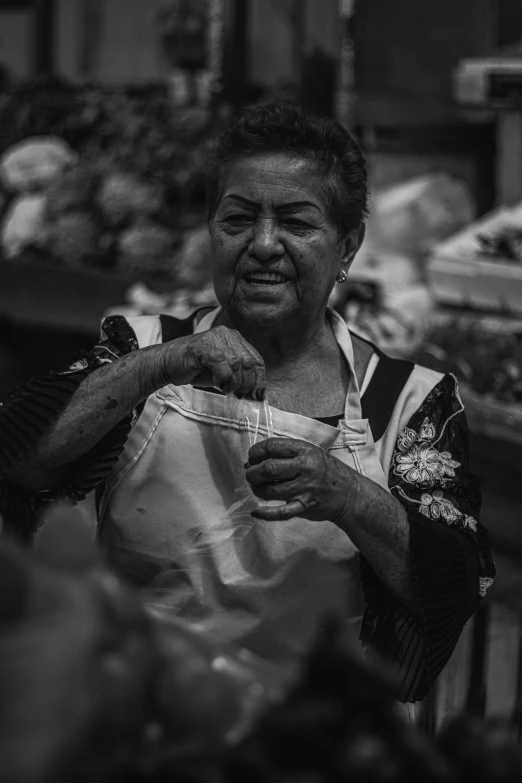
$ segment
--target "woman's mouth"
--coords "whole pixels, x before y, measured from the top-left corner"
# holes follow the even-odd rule
[[[245,276],[245,280],[250,284],[255,285],[269,285],[271,286],[280,285],[287,282],[288,278],[281,274],[272,272],[257,272],[255,273],[251,273]]]

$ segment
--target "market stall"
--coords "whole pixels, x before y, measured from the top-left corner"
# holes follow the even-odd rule
[[[0,315],[2,326],[3,394],[13,384],[26,380],[27,356],[35,355],[31,372],[46,371],[64,363],[73,352],[96,339],[101,318],[108,307],[125,301],[125,292],[139,280],[156,292],[184,290],[188,297],[206,287],[210,276],[205,258],[187,264],[187,255],[204,220],[203,157],[214,123],[201,107],[174,107],[164,84],[116,90],[98,87],[78,87],[54,81],[12,84],[4,91],[0,108],[0,136],[2,140],[0,168]]]
[[[48,93],[38,103],[38,90],[29,91],[24,110],[12,132],[0,163],[3,202],[0,306],[5,325],[3,339],[8,360],[20,362],[11,374],[3,372],[7,388],[35,373],[63,365],[75,349],[92,344],[104,313],[171,313],[183,317],[199,306],[213,303],[203,199],[203,156],[211,131],[206,114],[174,108],[164,92],[152,88],[146,92],[67,88],[67,106],[57,99],[56,111],[45,117]],[[471,427],[475,470],[482,478],[485,498],[484,517],[496,546],[520,551],[520,330],[515,329],[518,301],[513,281],[517,279],[518,245],[516,211],[509,211],[514,222],[507,234],[500,234],[487,221],[476,224],[473,200],[462,184],[441,174],[404,183],[399,188],[374,194],[374,219],[370,222],[366,246],[354,266],[351,284],[335,290],[332,303],[352,327],[393,355],[407,356],[458,376]],[[464,280],[479,278],[475,270],[492,267],[496,271],[511,270],[507,277],[490,275],[484,287],[464,287],[464,298],[456,301],[459,288],[454,277],[464,264]],[[5,104],[4,117],[17,117],[14,106],[24,108],[23,95],[15,88]],[[459,243],[460,231],[473,238],[471,256],[466,259]],[[486,292],[490,306],[488,318],[483,318],[484,298],[479,291]],[[502,293],[496,296],[492,279],[499,282]],[[498,252],[509,253],[510,259],[497,260]],[[444,278],[444,265],[450,270],[450,280]],[[495,374],[485,368],[495,362]]]

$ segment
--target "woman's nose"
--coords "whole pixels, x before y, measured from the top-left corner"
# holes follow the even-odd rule
[[[260,260],[265,261],[276,256],[284,255],[285,250],[279,234],[277,223],[270,219],[264,218],[256,221],[252,238],[249,247],[250,254]]]

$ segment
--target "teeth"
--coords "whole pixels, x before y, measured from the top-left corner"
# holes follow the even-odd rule
[[[250,280],[262,282],[285,282],[287,278],[282,275],[275,273],[256,273],[248,275],[248,279]]]

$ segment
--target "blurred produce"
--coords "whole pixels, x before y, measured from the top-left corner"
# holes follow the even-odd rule
[[[468,718],[460,716],[443,728],[438,743],[441,750],[451,762],[460,781],[472,780],[476,783],[507,783],[522,779],[522,755],[515,731],[509,725],[495,721],[484,722],[475,717]]]
[[[369,221],[368,234],[379,249],[390,254],[405,255],[414,258],[422,258],[434,243],[443,239],[471,222],[475,215],[475,206],[471,195],[465,185],[461,182],[441,173],[437,173],[412,179],[374,193],[372,200],[372,214]]]
[[[35,246],[42,247],[46,245],[48,239],[46,221],[46,198],[40,194],[32,194],[18,196],[12,200],[3,220],[1,235],[1,245],[4,256],[9,259],[18,258],[27,247]]]
[[[148,215],[155,215],[161,208],[162,202],[161,193],[158,188],[141,181],[137,177],[125,172],[120,173],[115,172],[104,179],[97,195],[97,203],[107,224],[111,226],[119,226],[133,218]]]
[[[495,258],[502,259],[507,259],[517,261],[522,261],[522,229],[506,227],[500,232],[490,235],[479,235],[478,238],[480,245],[479,252],[494,260]]]
[[[304,676],[283,703],[274,707],[260,720],[254,733],[230,753],[225,776],[226,783],[242,783],[247,780],[259,783],[309,783],[401,783],[420,780],[426,783],[464,783],[468,781],[515,783],[522,774],[522,754],[515,735],[507,725],[489,724],[464,715],[446,725],[440,739],[433,741],[400,716],[396,706],[393,687],[384,676],[356,655],[352,641],[333,626],[323,637],[312,652]]]
[[[117,243],[118,251],[118,268],[127,274],[133,274],[151,272],[164,272],[169,276],[175,276],[175,270],[174,253],[179,240],[176,234],[169,229],[143,218],[138,218],[135,224],[121,233]]]
[[[462,306],[480,311],[495,311],[505,314],[522,314],[522,229],[522,202],[512,207],[501,207],[473,222],[446,240],[434,245],[427,266],[428,279],[435,299],[444,304]]]
[[[212,276],[212,255],[209,230],[206,222],[203,226],[185,234],[183,244],[178,257],[179,269],[179,279],[181,287],[193,287],[201,290],[211,284]]]
[[[3,241],[3,257],[14,258],[35,246],[43,263],[129,275],[148,284],[195,290],[208,282],[207,249],[200,258],[200,247],[187,232],[206,224],[204,186],[204,154],[216,127],[206,112],[177,108],[170,102],[165,84],[113,90],[94,85],[77,86],[54,79],[7,84],[0,98],[0,128],[11,143],[0,159],[0,219],[4,236],[6,218],[12,218],[11,206],[17,191],[35,191],[45,199],[45,219],[43,231],[10,229],[9,240]],[[78,226],[78,242],[70,236],[74,226]],[[185,238],[193,249],[185,247]]]
[[[25,555],[3,542],[0,552],[0,756],[3,783],[106,783],[117,780],[137,781],[170,779],[204,781],[208,764],[214,776],[229,744],[240,740],[257,716],[284,692],[295,675],[203,635],[181,621],[150,614],[137,593],[122,584],[101,559],[73,508],[59,507],[49,511],[46,525],[36,538],[35,552]]]
[[[62,213],[49,227],[49,237],[48,248],[53,258],[72,268],[79,267],[88,262],[96,255],[97,243],[100,232],[100,228],[92,218],[88,212],[71,212]]]
[[[50,220],[58,217],[67,211],[86,208],[92,203],[98,182],[95,170],[91,167],[80,163],[46,188],[45,199],[47,214]]]
[[[512,321],[468,315],[457,316],[445,313],[435,318],[421,350],[417,352],[416,357],[422,364],[443,372],[453,372],[460,381],[477,393],[505,403],[522,403],[522,322]]]
[[[395,699],[394,687],[378,669],[369,666],[356,651],[353,638],[332,625],[312,651],[304,675],[282,704],[271,710],[259,723],[253,735],[231,754],[227,779],[234,783],[245,780],[255,780],[259,783],[301,781],[400,781],[406,770],[401,763],[406,743],[417,749],[417,759],[413,755],[411,773],[415,771],[427,781],[452,779],[436,773],[449,772],[447,766],[425,739],[415,733],[399,715]]]
[[[0,181],[5,191],[28,192],[45,187],[55,180],[70,166],[74,165],[77,161],[77,156],[61,138],[36,137],[23,140],[9,148],[0,159]]]
[[[501,724],[487,724],[465,715],[446,725],[437,741],[430,739],[405,719],[396,699],[395,686],[379,663],[366,659],[350,630],[330,621],[303,666],[286,668],[269,664],[244,651],[222,643],[180,620],[147,610],[140,595],[120,582],[97,552],[75,508],[57,507],[48,511],[46,525],[36,536],[34,551],[24,554],[3,540],[0,551],[0,755],[3,783],[110,783],[121,780],[137,783],[156,783],[167,780],[189,783],[394,783],[422,780],[426,783],[490,783],[518,783],[522,775],[522,755],[513,732]]]

